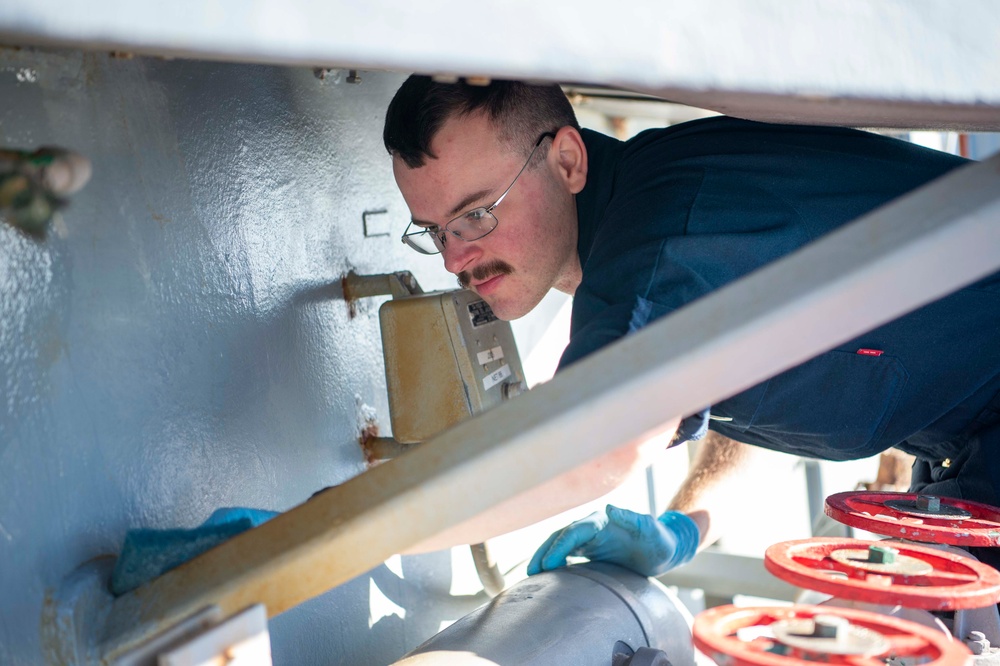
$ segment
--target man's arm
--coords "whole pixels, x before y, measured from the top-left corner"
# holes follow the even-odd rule
[[[528,526],[601,497],[620,485],[635,473],[643,471],[664,449],[664,442],[669,442],[678,425],[678,418],[666,423],[658,434],[627,444],[587,464],[499,504],[470,520],[453,527],[408,549],[407,553],[421,553],[462,545],[476,543]]]
[[[528,566],[528,573],[533,574],[566,566],[569,556],[581,556],[592,560],[612,562],[647,576],[659,575],[690,560],[699,548],[709,544],[720,535],[720,520],[738,508],[728,506],[733,485],[739,485],[747,479],[741,473],[754,456],[749,447],[714,433],[708,433],[700,443],[697,455],[669,510],[656,517],[608,505],[604,512],[596,512],[553,533],[536,551]]]
[[[713,431],[709,431],[705,438],[698,443],[698,449],[687,475],[667,509],[686,513],[698,526],[701,538],[699,549],[712,544],[725,532],[726,526],[739,517],[740,507],[748,497],[753,497],[754,481],[762,467],[762,451],[756,447],[738,442]]]

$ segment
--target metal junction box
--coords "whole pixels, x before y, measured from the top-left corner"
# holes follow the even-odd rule
[[[496,317],[487,303],[472,291],[461,290],[418,295],[386,301],[379,310],[393,438],[402,443],[421,442],[468,417],[496,406],[524,390],[524,375],[510,324]]]

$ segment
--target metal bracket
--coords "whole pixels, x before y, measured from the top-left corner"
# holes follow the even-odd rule
[[[369,231],[368,220],[369,216],[382,215],[387,213],[387,209],[381,208],[382,209],[368,210],[363,212],[362,216],[364,237],[368,238],[383,237],[391,236],[388,231],[384,232],[374,233]]]
[[[401,271],[393,273],[372,275],[359,275],[352,270],[342,279],[344,297],[346,301],[351,302],[361,298],[385,295],[392,295],[395,299],[423,293],[414,276],[408,271]]]

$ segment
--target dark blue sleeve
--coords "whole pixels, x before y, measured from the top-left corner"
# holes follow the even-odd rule
[[[627,143],[614,172],[612,192],[605,207],[591,216],[598,222],[586,231],[590,244],[580,253],[584,276],[574,297],[570,342],[559,363],[562,368],[805,244],[964,162],[958,158],[873,134],[844,129],[769,125],[719,118],[646,133]],[[689,437],[705,429],[708,413],[684,420],[682,436]]]

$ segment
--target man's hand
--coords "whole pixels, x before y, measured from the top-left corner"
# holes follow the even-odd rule
[[[608,505],[605,514],[597,512],[552,534],[532,557],[527,572],[531,575],[565,566],[567,557],[571,555],[583,556],[593,561],[603,561],[618,564],[645,576],[656,576],[690,560],[697,550],[700,538],[698,528],[692,519],[680,512],[669,511],[657,518]]]

